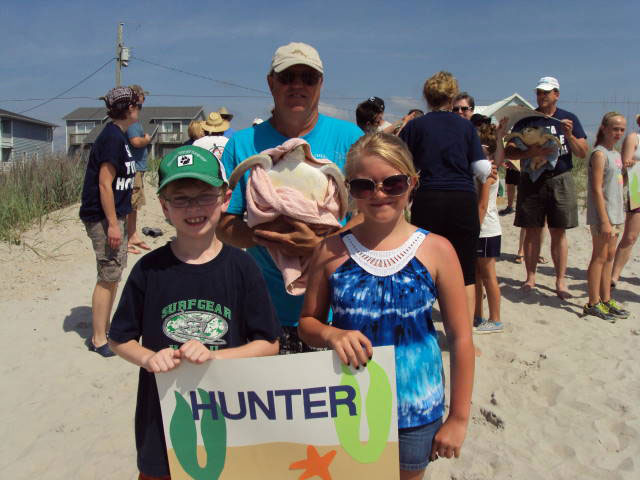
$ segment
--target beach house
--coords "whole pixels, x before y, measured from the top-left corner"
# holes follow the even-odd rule
[[[37,159],[46,154],[51,154],[53,151],[53,131],[57,125],[9,111],[0,109],[0,135],[1,163],[7,164],[16,160]]]

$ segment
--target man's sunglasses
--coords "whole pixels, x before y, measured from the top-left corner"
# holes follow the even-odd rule
[[[469,106],[455,106],[451,109],[455,113],[460,112],[458,111],[465,112],[471,110],[471,107]]]
[[[374,195],[375,191],[379,189],[388,196],[399,196],[407,192],[411,183],[409,175],[400,174],[387,177],[381,182],[377,183],[370,179],[364,178],[357,178],[347,182],[347,186],[352,197],[359,199],[367,199]]]
[[[283,70],[285,71],[274,73],[274,74],[280,83],[284,85],[288,85],[294,82],[298,78],[307,86],[315,86],[320,80],[322,76],[320,73],[314,70],[306,70],[302,72],[298,73],[288,70]]]

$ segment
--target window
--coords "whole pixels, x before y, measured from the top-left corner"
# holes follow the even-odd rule
[[[4,162],[9,162],[11,158],[11,148],[2,148],[2,156],[1,161]]]
[[[181,132],[181,122],[174,122],[164,121],[162,124],[162,132],[165,133],[177,133]]]
[[[77,123],[76,124],[76,133],[79,134],[89,133],[95,126],[95,122],[79,122]]]

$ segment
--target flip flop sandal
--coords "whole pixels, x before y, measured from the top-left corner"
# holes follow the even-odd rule
[[[539,256],[538,261],[538,263],[542,264],[546,264],[550,261],[543,256]]]
[[[134,254],[140,254],[141,252],[133,245],[128,245],[127,249],[127,253]]]
[[[130,244],[134,246],[134,247],[138,247],[144,250],[151,250],[151,246],[150,248],[144,241],[140,241],[142,242]]]
[[[522,264],[524,259],[523,255],[517,255],[514,261],[514,262],[518,264]]]

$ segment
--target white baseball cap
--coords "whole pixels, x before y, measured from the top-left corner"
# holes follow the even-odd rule
[[[555,89],[559,90],[559,84],[558,80],[554,77],[547,76],[540,78],[536,87],[536,90],[550,91]]]
[[[276,51],[272,59],[271,66],[271,71],[278,73],[294,65],[306,65],[314,69],[323,74],[323,65],[318,53],[315,48],[307,44],[299,42],[292,42],[288,44],[280,47]]]

